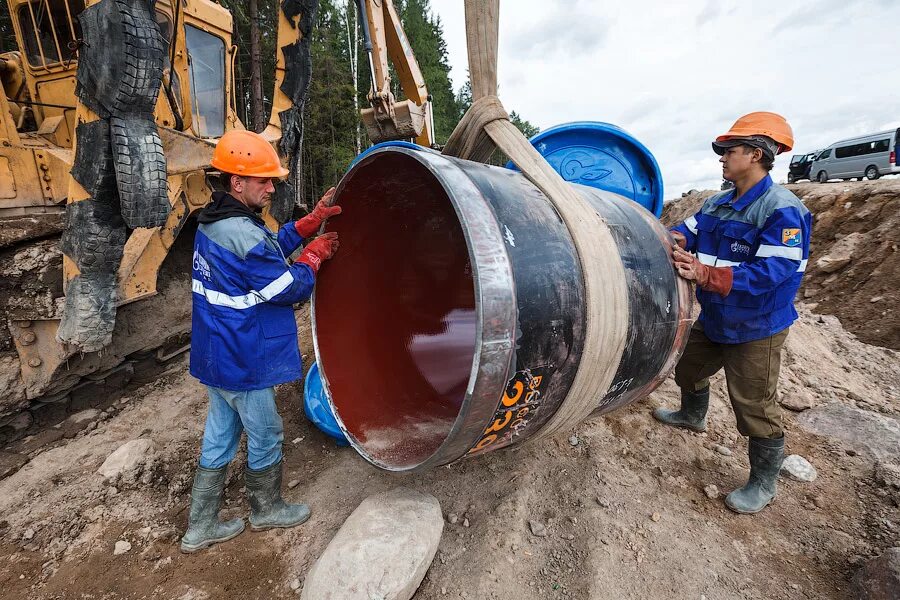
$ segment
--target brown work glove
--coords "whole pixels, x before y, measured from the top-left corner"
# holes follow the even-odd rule
[[[696,257],[676,244],[673,248],[673,259],[674,265],[680,276],[689,281],[693,281],[704,291],[714,292],[724,297],[730,293],[733,282],[733,271],[731,267],[710,267],[701,263]]]
[[[684,249],[687,243],[686,237],[680,232],[676,230],[670,230],[669,232],[672,237],[675,241],[677,245]]]
[[[308,244],[296,261],[298,263],[303,263],[307,265],[312,269],[314,274],[317,273],[321,265],[322,261],[332,258],[338,249],[339,245],[338,236],[337,232],[329,232],[321,235]]]
[[[295,230],[304,238],[308,238],[313,236],[319,229],[322,223],[330,217],[338,215],[342,212],[342,207],[333,205],[334,199],[335,188],[331,187],[323,196],[311,212],[302,218],[294,222]]]

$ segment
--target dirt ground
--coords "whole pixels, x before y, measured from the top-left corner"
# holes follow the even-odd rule
[[[727,599],[794,598],[851,599],[850,579],[858,564],[900,543],[900,496],[878,481],[873,453],[833,437],[819,437],[800,425],[803,413],[786,410],[787,452],[805,456],[819,472],[812,484],[782,478],[776,503],[758,516],[738,516],[725,509],[721,496],[746,481],[746,441],[737,434],[721,375],[714,379],[709,432],[697,434],[661,427],[650,416],[654,406],[677,404],[677,390],[671,378],[651,396],[607,417],[590,420],[554,439],[511,451],[500,451],[416,475],[393,475],[368,466],[351,448],[338,448],[303,417],[301,383],[279,387],[278,399],[285,426],[285,482],[298,482],[285,496],[311,504],[311,521],[290,531],[245,532],[235,540],[194,555],[181,555],[177,542],[186,525],[189,492],[205,415],[205,390],[180,367],[155,382],[130,390],[118,400],[103,399],[86,428],[42,445],[29,437],[4,450],[29,453],[30,462],[0,482],[0,597],[14,599],[139,599],[298,598],[297,586],[348,515],[368,495],[403,485],[435,495],[447,519],[437,556],[415,598],[419,599],[660,598]],[[783,401],[806,408],[833,405],[854,407],[887,419],[900,417],[900,362],[896,351],[861,342],[833,316],[817,314],[801,304],[801,317],[788,338],[781,379]],[[137,479],[108,483],[95,471],[124,441],[151,439],[155,457]],[[840,281],[846,302],[888,311],[896,302],[895,266],[877,282],[873,276],[855,288],[846,277]],[[230,469],[225,517],[246,515],[248,509],[238,468]],[[837,288],[810,269],[810,288],[824,290],[802,301],[825,313]],[[833,185],[834,191],[810,190],[808,203],[839,207],[848,202],[839,190],[855,184]],[[302,350],[306,367],[313,359],[307,314],[300,312]],[[881,208],[854,231],[871,232],[891,209]],[[846,316],[859,336],[875,335],[874,326],[853,318]],[[890,335],[868,338],[889,346],[898,333],[895,315]],[[546,525],[545,537],[532,535],[529,520]],[[834,226],[834,232],[851,232],[852,215]],[[130,542],[130,551],[114,555],[116,541]],[[711,499],[703,489],[714,484],[722,495]],[[883,204],[897,212],[898,192]],[[832,242],[815,240],[819,250],[830,251]],[[874,293],[895,299],[871,303]]]

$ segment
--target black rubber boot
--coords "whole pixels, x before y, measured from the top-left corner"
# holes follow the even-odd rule
[[[284,501],[281,494],[283,464],[280,460],[268,468],[256,471],[248,468],[245,471],[245,480],[251,511],[250,517],[251,529],[258,531],[274,528],[289,528],[303,523],[310,517],[310,508],[304,504],[291,504]]]
[[[742,514],[751,514],[759,512],[775,499],[777,480],[783,461],[784,453],[784,437],[776,439],[768,439],[751,437],[749,445],[750,475],[747,484],[741,488],[732,492],[727,495],[725,502],[729,509]]]
[[[660,408],[655,409],[653,413],[654,418],[665,424],[689,429],[698,432],[704,432],[707,426],[706,417],[709,405],[710,390],[708,386],[702,390],[693,393],[682,389],[681,402],[681,408],[676,411]]]
[[[181,551],[187,553],[195,552],[216,543],[226,541],[239,535],[245,528],[243,519],[239,518],[224,522],[218,521],[218,515],[225,484],[226,466],[219,469],[207,469],[198,466],[195,476],[191,497],[188,529],[181,541]]]

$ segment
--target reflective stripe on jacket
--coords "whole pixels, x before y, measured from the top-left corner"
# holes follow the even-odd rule
[[[789,327],[797,317],[793,302],[808,262],[812,220],[811,213],[795,195],[767,176],[735,202],[733,190],[711,196],[699,212],[674,228],[685,236],[688,250],[695,253],[700,261],[708,266],[733,267],[733,286],[728,296],[696,289],[701,308],[700,320],[708,337],[717,343],[740,343],[769,337]]]
[[[277,235],[248,217],[234,216],[199,226],[195,239],[192,274],[193,305],[190,373],[204,384],[232,391],[256,390],[299,379],[302,373],[293,304],[309,299],[316,278],[309,266],[301,263],[290,265],[287,259],[303,242],[292,222],[282,227]]]

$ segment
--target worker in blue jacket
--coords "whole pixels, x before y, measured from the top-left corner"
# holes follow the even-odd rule
[[[784,431],[776,394],[782,350],[790,326],[798,316],[793,303],[807,265],[812,222],[810,213],[794,194],[773,182],[769,174],[776,155],[793,147],[793,131],[782,116],[767,112],[746,114],[712,144],[715,152],[720,155],[724,178],[734,183],[734,189],[711,196],[699,212],[671,230],[677,244],[672,248],[675,267],[681,276],[696,283],[701,311],[674,376],[681,390],[681,408],[676,411],[658,408],[653,416],[663,423],[705,432],[709,397],[709,378],[724,367],[728,391],[740,434],[749,437],[750,476],[746,485],[726,495],[726,506],[739,513],[756,513],[770,503],[776,494],[776,481],[784,457]]]
[[[326,193],[310,214],[295,222],[288,223],[275,234],[268,229],[260,215],[274,192],[273,178],[284,177],[289,172],[282,167],[274,149],[260,134],[236,129],[221,136],[210,164],[221,171],[226,191],[214,192],[211,203],[199,213],[193,257],[192,280],[193,304],[190,373],[207,386],[209,404],[199,464],[194,480],[188,529],[181,541],[182,552],[193,552],[235,537],[244,530],[243,518],[220,523],[218,513],[225,486],[226,466],[235,457],[242,431],[246,431],[248,460],[244,481],[251,510],[249,519],[253,530],[295,526],[309,519],[310,509],[304,504],[286,504],[281,495],[283,425],[275,404],[275,386],[303,377],[293,305],[309,299],[321,261],[331,258],[338,248],[337,233],[322,234],[306,245],[295,262],[289,260],[307,238],[313,237],[327,218],[341,213],[341,209],[332,205],[333,189]]]

